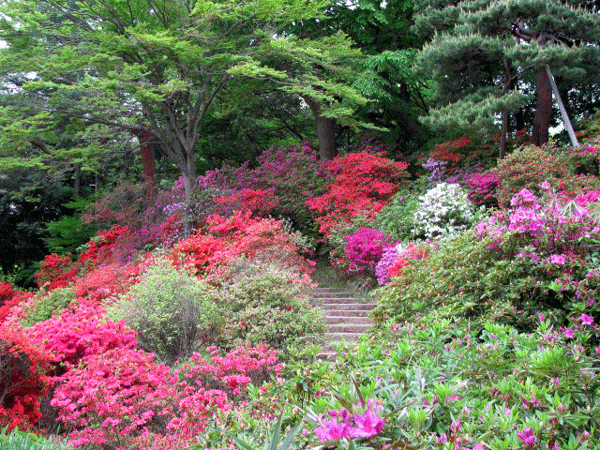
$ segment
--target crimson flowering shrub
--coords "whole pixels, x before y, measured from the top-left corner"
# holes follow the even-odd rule
[[[215,202],[221,206],[218,213],[223,216],[230,216],[234,211],[241,210],[250,210],[254,216],[260,217],[264,217],[269,215],[277,205],[272,191],[265,190],[243,189],[225,197],[214,197]]]
[[[136,282],[140,269],[140,265],[123,265],[115,263],[93,267],[83,276],[74,281],[73,287],[76,298],[84,298],[92,302],[99,302],[125,292],[132,284]]]
[[[5,304],[9,302],[13,297],[15,295],[16,291],[13,289],[11,284],[7,282],[0,282],[0,308]]]
[[[197,219],[196,228],[200,228],[208,217],[216,213],[228,217],[234,210],[248,208],[261,217],[271,214],[276,217],[286,217],[292,221],[294,227],[305,231],[311,228],[307,216],[306,200],[322,192],[328,181],[328,175],[323,169],[323,163],[319,162],[315,151],[307,143],[286,148],[270,148],[260,155],[256,168],[251,169],[247,162],[238,167],[225,165],[221,168],[208,171],[202,176],[198,177],[198,190],[193,199],[193,216]],[[167,217],[180,212],[183,207],[183,183],[181,179],[175,185],[171,192],[163,195],[155,209],[160,209]]]
[[[220,239],[211,235],[205,235],[202,231],[198,231],[193,235],[186,239],[177,243],[171,251],[172,258],[178,263],[194,267],[197,273],[202,273],[211,272],[214,268],[214,259],[221,253],[227,250],[227,244]]]
[[[391,237],[378,230],[369,228],[361,228],[355,233],[349,236],[345,236],[347,246],[343,249],[345,253],[345,258],[349,261],[348,272],[364,277],[375,278],[376,276],[375,269],[382,256],[385,249],[393,245]]]
[[[111,349],[125,349],[137,347],[136,333],[125,325],[123,321],[116,323],[106,318],[104,309],[95,302],[80,299],[77,306],[65,310],[59,315],[33,325],[25,331],[25,335],[49,355],[49,361],[55,364],[56,369],[62,371],[69,368],[77,366],[84,357],[94,354],[102,354]]]
[[[214,255],[213,263],[226,266],[228,262],[242,256],[254,259],[262,259],[266,261],[275,261],[286,266],[296,268],[308,274],[312,272],[313,262],[299,255],[300,249],[294,240],[293,234],[286,230],[282,221],[270,218],[258,219],[252,219],[250,211],[236,211],[230,218],[224,218],[218,215],[213,215],[207,220],[208,232],[220,238],[226,245],[225,250]]]
[[[457,169],[473,166],[476,164],[483,164],[487,166],[493,165],[496,150],[494,145],[490,141],[484,137],[475,135],[469,136],[466,134],[455,140],[436,144],[434,149],[426,155],[419,158],[420,164],[431,164],[431,160],[444,164],[444,171],[452,175]]]
[[[0,323],[0,427],[8,427],[9,431],[17,427],[21,429],[32,429],[41,417],[40,406],[40,398],[47,394],[49,386],[49,379],[47,375],[48,365],[47,355],[38,347],[32,344],[26,337],[19,328],[9,327]]]
[[[48,290],[52,290],[58,288],[65,287],[69,284],[76,278],[78,270],[77,266],[73,262],[70,254],[62,256],[52,254],[46,256],[44,260],[41,264],[41,268],[35,275],[36,282],[39,287],[47,287]]]
[[[326,192],[307,201],[307,206],[317,214],[316,220],[320,226],[319,231],[327,237],[334,229],[351,223],[352,219],[361,216],[365,216],[371,221],[394,194],[400,190],[402,181],[406,176],[407,162],[394,162],[380,155],[369,154],[364,152],[338,156],[328,163],[328,170],[335,174],[335,178],[328,186]]]
[[[91,266],[95,267],[104,264],[108,264],[116,262],[116,255],[117,241],[121,235],[129,232],[129,226],[114,225],[109,230],[98,232],[97,236],[89,242],[86,250],[81,253],[78,260],[82,267]]]

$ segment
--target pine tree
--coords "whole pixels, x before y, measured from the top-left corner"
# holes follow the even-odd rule
[[[431,41],[419,52],[417,66],[419,70],[430,75],[435,82],[434,97],[437,108],[431,111],[427,121],[438,126],[477,125],[492,121],[500,113],[502,117],[502,136],[507,132],[507,113],[520,109],[529,101],[527,90],[531,83],[535,84],[536,100],[536,114],[532,125],[534,141],[539,146],[547,141],[552,112],[552,94],[545,67],[549,66],[554,75],[573,84],[593,84],[599,81],[600,47],[600,18],[598,14],[583,8],[580,1],[534,0],[491,0],[449,1],[427,0],[419,3],[420,10],[415,23],[415,31]]]

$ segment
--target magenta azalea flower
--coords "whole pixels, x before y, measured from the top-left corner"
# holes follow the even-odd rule
[[[350,428],[347,423],[339,423],[335,420],[332,419],[327,422],[323,421],[323,427],[319,427],[314,430],[318,437],[320,441],[325,441],[335,439],[340,439],[344,438],[349,437]]]
[[[357,426],[350,430],[350,437],[361,438],[366,438],[374,436],[381,432],[384,424],[383,419],[375,415],[371,409],[367,409],[364,414],[354,414],[354,422]]]

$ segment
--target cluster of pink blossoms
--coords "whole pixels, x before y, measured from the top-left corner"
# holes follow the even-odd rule
[[[365,411],[361,414],[358,413],[351,415],[347,409],[342,408],[338,411],[328,411],[330,419],[324,418],[320,421],[322,426],[314,430],[321,442],[334,439],[355,438],[369,438],[378,434],[382,431],[384,423],[383,419],[377,415],[382,411],[383,407],[377,404],[375,398],[367,401]]]

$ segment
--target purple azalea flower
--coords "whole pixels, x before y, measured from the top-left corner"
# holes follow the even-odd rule
[[[523,432],[517,431],[517,435],[520,440],[522,441],[525,448],[532,448],[535,444],[536,439],[533,433],[533,429],[532,428],[524,427]]]

